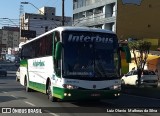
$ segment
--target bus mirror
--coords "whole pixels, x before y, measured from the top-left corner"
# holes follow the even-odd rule
[[[126,60],[127,63],[131,63],[131,55],[130,50],[128,46],[122,46],[121,51],[124,52],[125,52]]]
[[[61,58],[62,45],[62,43],[61,42],[57,42],[56,45],[55,54],[55,58],[56,60],[60,60]]]

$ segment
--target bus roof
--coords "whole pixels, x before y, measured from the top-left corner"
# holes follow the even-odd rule
[[[66,26],[62,27],[58,27],[53,29],[49,31],[34,38],[30,40],[23,44],[24,45],[33,41],[42,37],[55,31],[61,31],[59,32],[66,31],[82,31],[97,32],[105,33],[116,34],[112,31],[103,29],[94,28],[86,27],[77,27],[69,26]]]
[[[96,28],[82,27],[77,27],[69,26],[65,26],[67,27],[62,27],[54,28],[61,31],[84,31],[97,32],[109,33],[113,33],[111,34],[115,33],[109,30],[101,29]]]

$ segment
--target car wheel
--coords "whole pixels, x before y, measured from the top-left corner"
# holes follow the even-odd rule
[[[138,80],[136,80],[135,83],[136,86],[138,86]]]
[[[125,82],[122,78],[121,83],[121,85],[125,85]]]
[[[138,80],[136,80],[135,85],[137,88],[138,86]],[[140,86],[142,86],[141,84]]]

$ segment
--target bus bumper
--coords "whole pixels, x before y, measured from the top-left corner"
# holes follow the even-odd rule
[[[119,97],[120,95],[120,90],[87,90],[71,89],[67,89],[63,88],[53,87],[53,96],[60,99],[65,100],[92,100],[107,99],[115,99]]]

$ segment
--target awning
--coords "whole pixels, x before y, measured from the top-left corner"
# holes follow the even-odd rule
[[[152,60],[160,58],[160,56],[156,55],[153,55],[149,54],[147,60],[147,62],[151,60]],[[134,58],[132,58],[132,63],[134,63]]]
[[[147,60],[148,61],[160,58],[160,56],[156,55],[150,55],[149,53]]]

